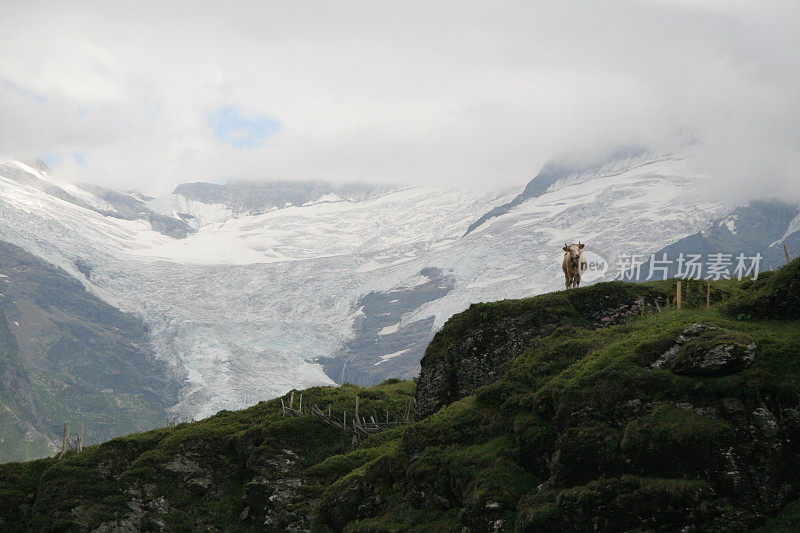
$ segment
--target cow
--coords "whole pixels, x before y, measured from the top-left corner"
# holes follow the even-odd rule
[[[566,243],[562,250],[565,252],[562,264],[562,267],[565,277],[566,288],[577,288],[580,283],[582,274],[587,270],[587,262],[582,253],[582,249],[586,246],[579,241],[578,244],[573,243],[568,245]]]

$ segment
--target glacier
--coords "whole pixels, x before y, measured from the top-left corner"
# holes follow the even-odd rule
[[[707,199],[702,192],[706,179],[682,156],[637,154],[554,177],[544,190],[464,233],[486,212],[509,203],[513,197],[495,192],[423,187],[327,188],[320,183],[298,195],[284,186],[280,197],[258,206],[233,204],[230,196],[173,193],[159,198],[139,197],[150,212],[186,223],[193,230],[181,238],[158,232],[148,218],[113,217],[113,206],[85,186],[64,183],[37,166],[10,160],[0,161],[0,239],[19,246],[78,278],[92,293],[121,310],[138,314],[150,328],[149,339],[158,358],[170,364],[183,378],[179,401],[172,410],[183,418],[201,418],[223,409],[237,409],[297,388],[334,383],[322,368],[325,361],[343,357],[356,378],[373,381],[393,376],[409,377],[416,372],[425,341],[453,314],[478,301],[523,297],[563,288],[560,260],[562,243],[580,240],[612,265],[619,253],[651,253],[699,230],[729,211],[724,205]],[[365,316],[363,301],[369,295],[381,295],[394,314],[376,318]],[[368,355],[345,349],[359,333],[354,325],[376,319],[362,345],[372,346]],[[66,196],[11,176],[11,169],[63,190]],[[404,345],[403,332],[413,331],[414,344]],[[288,189],[296,200],[284,202]]]

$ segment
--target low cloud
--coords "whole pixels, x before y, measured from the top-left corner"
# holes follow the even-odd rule
[[[55,171],[77,179],[157,193],[168,190],[181,181],[236,178],[361,180],[404,183],[490,187],[523,185],[552,156],[588,157],[619,146],[645,145],[690,151],[704,172],[718,179],[720,196],[731,201],[772,195],[800,200],[800,31],[800,6],[795,2],[686,1],[532,2],[499,3],[365,2],[334,3],[195,2],[71,3],[7,2],[0,5],[0,150],[4,155],[61,158]]]

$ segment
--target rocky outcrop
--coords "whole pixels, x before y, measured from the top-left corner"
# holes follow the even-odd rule
[[[694,324],[684,330],[675,340],[675,344],[650,365],[653,368],[665,368],[679,375],[708,376],[723,375],[741,371],[750,366],[754,360],[757,346],[729,330],[714,326],[699,324]]]
[[[240,517],[261,525],[266,531],[308,531],[310,520],[309,510],[314,504],[303,491],[307,481],[293,468],[300,457],[290,449],[283,449],[262,464],[261,472],[245,485],[244,502],[246,506]]]
[[[557,426],[562,426],[552,448],[535,451],[547,466],[543,474],[548,477],[540,492],[527,503],[542,512],[548,507],[547,502],[558,494],[556,505],[562,518],[548,523],[570,529],[582,524],[598,524],[600,530],[616,530],[636,523],[635,515],[625,517],[632,509],[617,508],[618,502],[627,500],[643,507],[633,513],[648,514],[652,527],[670,525],[676,530],[704,525],[702,530],[728,527],[751,528],[779,510],[800,489],[794,481],[800,473],[800,420],[797,406],[789,407],[776,403],[767,404],[763,397],[746,403],[738,398],[724,397],[701,404],[696,401],[633,403],[617,406],[613,418],[598,412],[585,412],[561,421]],[[578,495],[583,491],[591,492],[597,498],[589,509]],[[648,492],[659,499],[645,503],[636,501]],[[682,507],[695,511],[670,515]],[[734,507],[740,510],[732,516],[725,507]],[[700,500],[707,502],[701,506],[694,505]],[[566,493],[561,487],[572,487]]]
[[[418,419],[426,417],[452,402],[472,394],[479,388],[495,381],[502,375],[505,364],[520,355],[536,338],[552,333],[556,328],[573,324],[594,329],[621,323],[664,307],[667,295],[651,287],[625,285],[618,283],[602,283],[574,292],[562,291],[534,299],[471,305],[467,310],[451,318],[433,338],[421,362],[421,368],[415,401],[415,414]]]

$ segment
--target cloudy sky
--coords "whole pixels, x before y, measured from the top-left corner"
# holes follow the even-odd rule
[[[5,2],[0,4],[0,155],[21,157],[42,156],[57,173],[77,179],[159,193],[183,181],[233,178],[321,179],[508,188],[524,184],[551,156],[589,158],[623,144],[644,144],[674,149],[691,142],[703,169],[724,182],[726,195],[800,195],[800,2],[681,1],[521,2],[176,2]]]

